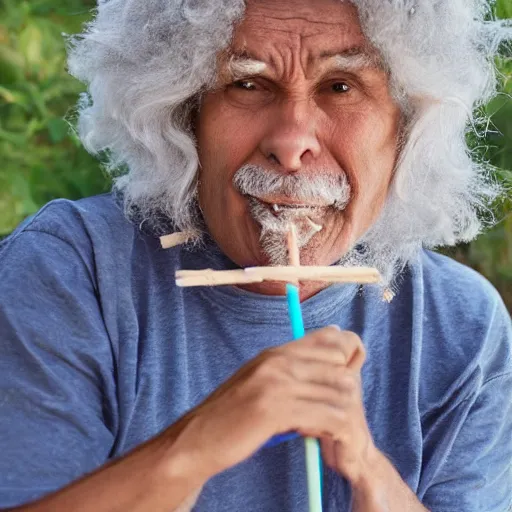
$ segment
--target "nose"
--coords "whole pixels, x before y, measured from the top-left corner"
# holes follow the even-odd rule
[[[319,157],[321,149],[316,132],[316,118],[314,109],[307,100],[294,101],[289,100],[276,107],[275,115],[270,117],[269,129],[261,142],[261,150],[267,159],[279,165],[286,171],[297,171],[302,167]]]

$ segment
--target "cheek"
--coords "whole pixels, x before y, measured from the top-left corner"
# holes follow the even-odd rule
[[[333,154],[341,167],[347,174],[352,187],[354,196],[360,199],[366,197],[375,199],[379,196],[386,193],[395,164],[397,153],[397,143],[398,121],[395,116],[395,112],[366,111],[366,112],[351,113],[345,117],[337,120],[335,129],[331,131],[332,137],[330,142]]]
[[[200,173],[215,174],[226,174],[223,170],[227,169],[231,171],[231,177],[238,168],[248,161],[258,144],[258,128],[260,124],[257,119],[249,118],[246,113],[230,106],[222,97],[222,93],[217,93],[204,100],[198,119],[197,139],[199,156],[201,167]]]
[[[243,198],[237,193],[232,185],[232,179],[235,172],[243,165],[251,161],[253,153],[258,146],[258,133],[257,128],[262,124],[247,118],[247,113],[233,107],[225,102],[221,93],[211,93],[204,100],[197,118],[196,133],[200,165],[199,174],[199,201],[208,222],[218,222],[213,219],[222,219],[229,221],[243,216],[245,209]]]

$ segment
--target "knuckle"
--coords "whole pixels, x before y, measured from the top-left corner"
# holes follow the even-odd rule
[[[327,348],[333,350],[340,350],[343,346],[343,339],[341,335],[340,331],[332,329],[327,328],[315,332],[312,341],[315,346]]]
[[[276,353],[268,362],[269,369],[270,373],[274,376],[275,379],[281,380],[287,370],[289,363],[288,359],[285,354],[280,353]]]
[[[338,338],[340,334],[340,330],[332,326],[329,326],[319,329],[308,334],[313,339],[318,342],[334,339]]]
[[[260,413],[264,414],[275,409],[276,404],[280,398],[279,386],[277,386],[269,380],[257,383],[257,385],[253,387],[251,395],[254,406]]]
[[[279,375],[275,368],[271,365],[263,365],[257,369],[254,376],[258,386],[265,392],[269,387],[274,387],[278,384],[279,380]]]
[[[342,409],[346,404],[347,400],[345,394],[339,389],[335,389],[330,396],[330,403],[338,409]]]
[[[307,372],[304,367],[300,362],[296,361],[290,361],[287,365],[286,370],[286,374],[292,382],[304,382],[306,379]]]
[[[345,341],[350,343],[350,344],[364,348],[362,342],[361,338],[355,333],[352,331],[342,331],[342,334]]]
[[[323,331],[331,335],[338,336],[339,336],[340,332],[342,332],[338,325],[329,325],[319,331]]]
[[[359,389],[359,383],[355,376],[347,372],[342,375],[340,379],[340,383],[344,390],[348,391],[351,394],[355,394]]]
[[[340,328],[336,326],[328,326],[317,332],[323,336],[323,337],[332,342],[340,339],[342,332]]]
[[[324,373],[327,383],[329,386],[338,390],[342,389],[342,385],[343,373],[342,369],[338,366],[329,366]]]
[[[259,382],[266,382],[271,376],[272,370],[269,364],[264,361],[264,362],[259,365],[254,369],[253,374],[253,379]]]
[[[278,371],[278,361],[279,357],[274,355],[270,357],[266,357],[258,366],[255,370],[255,374],[258,378],[262,378],[264,380],[269,378],[272,379],[277,375]]]

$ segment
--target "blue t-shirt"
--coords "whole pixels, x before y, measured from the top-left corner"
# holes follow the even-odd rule
[[[211,243],[197,249],[184,246],[161,250],[158,238],[129,223],[109,194],[75,202],[60,200],[49,204],[0,244],[0,508],[19,504],[56,490],[160,432],[202,401],[239,368],[263,350],[291,340],[285,297],[265,296],[230,287],[176,288],[173,275],[177,269],[228,268],[235,266]],[[506,512],[512,498],[512,334],[510,318],[497,292],[477,273],[441,255],[426,251],[404,272],[397,296],[389,305],[382,300],[380,291],[370,286],[332,285],[303,303],[303,315],[307,331],[334,323],[361,336],[368,352],[362,374],[367,420],[377,447],[387,455],[411,489],[429,510],[443,512]],[[261,450],[244,462],[208,480],[193,510],[197,511],[306,512],[308,508],[303,443],[300,439]],[[350,511],[350,487],[341,476],[324,467],[324,512]]]

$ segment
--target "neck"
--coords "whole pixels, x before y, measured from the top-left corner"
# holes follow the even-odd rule
[[[255,283],[238,285],[238,287],[247,291],[264,295],[279,296],[284,296],[286,293],[286,283],[265,281],[261,283]],[[299,294],[301,302],[305,301],[329,286],[329,283],[318,281],[308,281],[300,284],[299,289]]]

